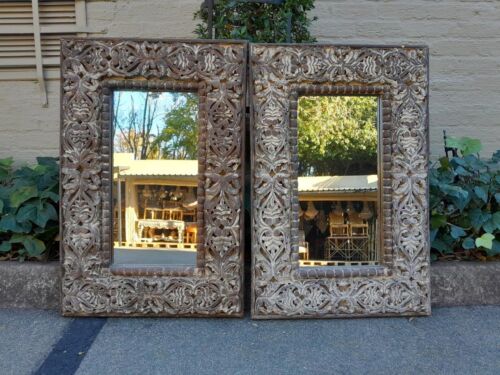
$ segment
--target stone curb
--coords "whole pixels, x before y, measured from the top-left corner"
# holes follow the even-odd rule
[[[500,262],[439,262],[433,264],[431,268],[431,295],[432,305],[438,307],[476,305],[500,305]],[[60,299],[59,295],[60,287],[60,264],[56,262],[43,263],[29,262],[22,263],[14,262],[0,262],[0,308],[22,308],[59,309]]]
[[[500,262],[466,262],[450,261],[448,262],[435,262],[431,267],[431,297],[432,305],[437,307],[452,306],[483,305],[500,305]]]
[[[0,308],[25,308],[48,309],[59,309],[60,301],[60,281],[61,275],[59,262],[49,262],[45,263],[31,262],[0,261]]]

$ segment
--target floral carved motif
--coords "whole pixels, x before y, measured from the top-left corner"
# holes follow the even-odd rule
[[[206,43],[199,41],[162,41],[69,39],[62,41],[61,191],[61,223],[63,264],[62,313],[66,315],[191,315],[241,316],[242,312],[242,259],[241,242],[242,224],[242,138],[245,105],[246,43]],[[172,87],[176,85],[199,87],[200,101],[201,151],[204,162],[200,167],[200,180],[205,194],[201,198],[203,213],[197,220],[202,223],[202,265],[191,269],[141,271],[135,270],[122,274],[113,273],[110,263],[112,247],[110,237],[110,152],[109,89],[105,83],[110,80],[118,80],[166,82]]]
[[[428,148],[428,55],[426,47],[362,47],[307,45],[251,45],[252,99],[253,111],[252,138],[252,229],[253,285],[252,315],[256,318],[324,317],[395,315],[425,315],[430,313],[430,297],[427,180]],[[326,94],[334,85],[336,94],[359,92],[374,86],[382,87],[383,112],[381,141],[382,163],[379,181],[382,192],[383,246],[382,264],[372,269],[347,269],[332,273],[323,269],[306,270],[298,267],[298,209],[296,167],[297,157],[297,142],[291,119],[296,115],[296,88],[300,86],[307,88],[324,87]]]

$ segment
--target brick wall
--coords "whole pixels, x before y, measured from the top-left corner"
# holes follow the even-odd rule
[[[431,92],[430,107],[431,151],[435,157],[442,152],[442,130],[446,129],[450,135],[475,137],[481,139],[485,146],[484,157],[500,146],[500,1],[446,1],[403,0],[387,1],[359,0],[317,0],[314,14],[320,17],[311,30],[320,42],[343,43],[399,44],[417,43],[429,45],[431,53]],[[20,161],[30,161],[37,155],[57,155],[59,144],[59,82],[54,80],[48,80],[49,107],[41,108],[38,85],[33,82],[0,82],[0,157],[13,156]],[[202,0],[144,0],[92,1],[87,2],[87,15],[89,27],[105,32],[94,36],[127,37],[193,37],[192,31],[196,25],[191,16]]]

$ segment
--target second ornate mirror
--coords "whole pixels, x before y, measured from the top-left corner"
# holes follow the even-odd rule
[[[255,44],[251,46],[252,142],[252,316],[259,319],[284,318],[408,315],[426,315],[430,313],[429,245],[427,187],[428,141],[428,52],[426,47],[305,45],[275,45]]]

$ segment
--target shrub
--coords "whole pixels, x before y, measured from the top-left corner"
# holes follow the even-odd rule
[[[259,3],[237,0],[216,0],[214,9],[213,25],[216,39],[242,39],[254,42],[279,43],[287,41],[287,31],[290,27],[291,41],[299,43],[315,41],[308,29],[311,23],[317,17],[309,18],[307,12],[314,8],[314,0],[286,0],[281,4]],[[195,13],[194,18],[201,20],[194,33],[201,38],[208,38],[208,32],[207,28],[208,16],[207,8],[203,6],[201,10]],[[291,24],[287,25],[290,19]]]
[[[430,170],[430,186],[431,236],[432,258],[442,257],[463,258],[481,258],[499,256],[500,250],[500,150],[495,152],[489,160],[481,160],[478,153],[481,149],[481,144],[479,140],[464,138],[457,139],[449,138],[445,146],[456,148],[458,152],[453,158],[443,157]]]
[[[57,254],[58,216],[59,187],[58,174],[58,166],[56,158],[37,158],[37,164],[30,166],[24,166],[16,169],[12,168],[13,160],[9,159],[0,159],[0,259],[16,259],[23,260],[27,258],[47,259]]]

